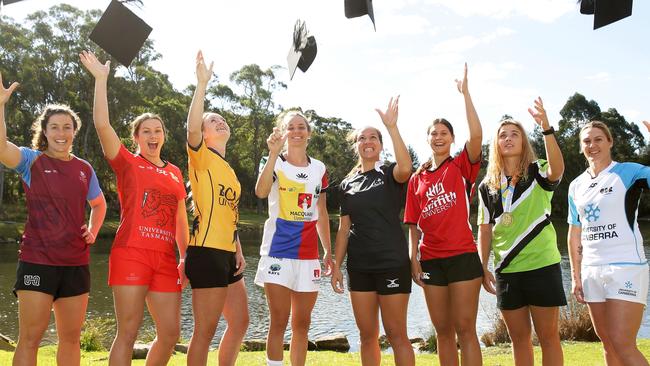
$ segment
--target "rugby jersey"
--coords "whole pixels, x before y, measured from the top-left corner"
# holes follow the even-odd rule
[[[408,186],[404,218],[404,222],[408,224],[416,224],[423,234],[419,244],[420,260],[427,260],[437,258],[445,258],[470,252],[476,252],[477,248],[469,220],[469,205],[473,187],[480,167],[480,162],[471,163],[465,147],[457,157],[450,157],[433,170],[424,171],[411,177]]]
[[[112,247],[136,247],[170,253],[175,253],[176,217],[179,201],[184,200],[186,195],[181,170],[172,164],[165,162],[163,167],[158,167],[140,155],[130,153],[122,144],[114,159],[108,161],[111,167],[116,172],[118,194],[120,205],[120,223]]]
[[[648,189],[650,176],[650,168],[636,163],[618,163],[614,161],[595,177],[591,177],[589,172],[585,171],[572,182],[569,187],[568,201],[569,205],[568,224],[581,227],[581,242],[583,249],[582,265],[625,264],[643,264],[647,262],[643,248],[643,240],[638,226],[637,219],[639,200],[643,189]]]
[[[194,221],[191,232],[191,237],[188,245],[214,248],[232,252],[236,252],[237,226],[239,217],[238,206],[241,194],[241,186],[234,171],[228,163],[217,151],[206,146],[203,140],[197,148],[188,145],[187,149],[189,158],[188,168],[194,206]]]
[[[268,197],[268,205],[269,217],[265,223],[260,254],[280,258],[303,259],[318,259],[318,238],[316,226],[318,218],[318,209],[317,204],[321,193],[325,193],[328,186],[328,178],[325,165],[320,160],[308,157],[308,165],[304,167],[298,167],[289,163],[284,156],[280,155],[276,161],[274,168],[272,188]],[[261,173],[269,157],[263,157],[260,166]]]
[[[494,267],[496,272],[511,273],[533,270],[559,263],[561,258],[557,245],[557,239],[555,230],[550,220],[552,194],[561,181],[552,182],[547,178],[548,164],[545,160],[539,159],[529,165],[526,177],[522,177],[516,184],[512,196],[511,212],[513,219],[511,225],[504,225],[501,221],[504,210],[500,191],[491,191],[484,180],[479,187],[479,197],[478,224],[492,224],[492,248],[494,255]],[[506,186],[507,179],[503,175],[501,185]]]
[[[82,226],[86,224],[85,219],[86,202],[97,198],[101,192],[95,172],[88,162],[73,156],[66,161],[50,157],[37,150],[24,147],[20,147],[21,160],[15,170],[20,174],[25,192],[28,216],[19,251],[19,259],[25,262],[48,265],[67,266],[87,265],[89,261],[89,247],[82,237]]]

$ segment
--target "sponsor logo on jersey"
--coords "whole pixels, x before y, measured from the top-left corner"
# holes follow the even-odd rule
[[[304,180],[308,179],[308,175],[305,173],[298,173],[297,175],[296,173],[296,178],[303,180]]]
[[[428,272],[422,272],[421,275],[421,279],[424,279],[429,280],[430,278],[430,273]]]
[[[389,282],[388,283],[386,286],[388,288],[398,288],[399,286],[400,285],[396,282],[400,279],[397,278],[395,279],[387,279],[385,280]]]
[[[277,275],[281,274],[279,272],[281,268],[281,265],[276,263],[269,265],[269,269],[268,274],[273,275]]]
[[[79,178],[80,180],[84,185],[87,184],[87,179],[86,174],[82,171],[80,171],[80,175]]]
[[[40,276],[38,275],[24,275],[24,284],[27,286],[36,286],[36,287],[40,286]]]
[[[421,218],[425,219],[435,214],[441,213],[456,205],[456,199],[457,197],[456,192],[452,192],[446,193],[445,189],[442,182],[438,182],[428,188],[425,194],[428,199],[428,201],[423,210]]]
[[[613,193],[613,187],[604,187],[599,190],[600,195],[601,194],[606,195]]]
[[[313,195],[308,193],[300,193],[299,192],[298,197],[297,205],[300,207],[304,210],[306,210],[310,208],[312,204],[312,199]]]
[[[48,174],[52,174],[57,173],[59,172],[55,169],[46,169],[45,168],[44,173]]]
[[[320,277],[321,270],[319,269],[314,269],[313,271],[313,275],[314,279],[319,279]]]
[[[594,222],[598,220],[600,216],[600,208],[594,204],[589,204],[585,207],[584,211],[584,215],[588,222]]]
[[[634,284],[630,281],[626,281],[624,284],[624,288],[619,288],[618,290],[618,294],[628,296],[637,297],[637,291],[632,289]]]

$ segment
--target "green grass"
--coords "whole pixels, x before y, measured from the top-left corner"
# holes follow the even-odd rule
[[[565,365],[604,365],[601,344],[597,342],[592,343],[578,342],[563,342]],[[313,352],[309,352],[307,358],[307,364],[315,366],[329,366],[333,365],[344,366],[360,365],[359,353]],[[510,347],[490,347],[483,350],[483,364],[487,366],[498,366],[513,365]],[[241,352],[238,358],[237,365],[245,366],[250,365],[264,365],[266,356],[264,352]],[[107,365],[108,352],[83,352],[81,365]],[[39,349],[39,365],[55,365],[55,346],[46,346]],[[436,354],[420,354],[416,356],[416,365],[439,365]],[[638,344],[645,357],[650,359],[650,339],[639,339]],[[168,365],[175,366],[186,365],[186,356],[182,354],[175,354]],[[12,352],[0,351],[0,365],[10,365],[12,358]],[[392,354],[382,354],[382,365],[393,365]],[[217,365],[217,355],[214,351],[209,354],[208,364]],[[541,365],[541,353],[539,347],[535,347],[535,363]],[[144,365],[144,360],[135,360],[132,365]],[[285,353],[285,364],[288,365],[289,354]]]

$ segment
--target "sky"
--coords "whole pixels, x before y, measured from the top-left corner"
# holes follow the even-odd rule
[[[221,82],[229,83],[229,75],[244,65],[254,63],[265,69],[273,65],[282,65],[276,76],[289,87],[277,93],[275,99],[280,106],[313,109],[321,116],[339,117],[356,127],[383,126],[374,108],[385,108],[391,96],[400,95],[399,126],[404,140],[415,148],[422,161],[431,155],[426,140],[426,128],[434,118],[445,117],[455,126],[457,150],[461,148],[468,136],[463,97],[456,89],[454,80],[462,77],[464,61],[468,63],[469,89],[483,126],[484,143],[493,138],[500,116],[510,114],[531,131],[535,125],[527,110],[538,95],[542,97],[552,125],[558,126],[559,111],[570,96],[578,92],[597,102],[602,110],[615,108],[630,121],[638,123],[646,136],[641,120],[650,120],[650,25],[650,1],[635,0],[632,16],[598,30],[593,30],[593,16],[580,15],[575,0],[374,0],[376,32],[368,16],[346,20],[342,0],[210,0],[143,0],[143,8],[129,6],[153,28],[150,38],[163,58],[154,67],[167,74],[179,91],[195,82],[194,61],[197,50],[202,49],[206,59],[215,61],[214,71]],[[318,45],[318,56],[305,74],[298,70],[290,82],[286,62],[296,19],[303,19]],[[18,20],[35,11],[46,9],[60,2],[49,0],[26,0],[1,9],[4,14]],[[69,4],[82,9],[105,9],[110,0],[68,0]],[[391,150],[390,141],[384,145]]]

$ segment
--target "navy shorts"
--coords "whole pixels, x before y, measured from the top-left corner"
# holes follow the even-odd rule
[[[377,292],[378,295],[385,295],[410,293],[412,284],[410,264],[402,267],[391,269],[381,272],[371,272],[357,271],[348,269],[348,285],[349,291],[368,292]]]
[[[13,291],[15,295],[17,291],[24,290],[42,292],[53,296],[55,300],[59,298],[77,296],[90,292],[90,274],[88,265],[78,266],[60,266],[37,264],[20,261],[18,263],[16,280]]]
[[[563,306],[567,304],[562,279],[560,264],[559,263],[533,270],[513,273],[496,273],[497,307],[502,310],[513,310],[530,305],[534,306],[547,307]]]
[[[237,270],[235,252],[227,251],[213,248],[192,246],[188,246],[186,253],[185,272],[192,288],[204,288],[227,287],[228,285],[236,282],[243,278],[243,274],[233,275]]]
[[[476,279],[483,276],[483,269],[477,252],[471,252],[444,258],[436,258],[420,262],[422,270],[422,280],[426,285],[447,286],[451,283]]]

